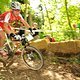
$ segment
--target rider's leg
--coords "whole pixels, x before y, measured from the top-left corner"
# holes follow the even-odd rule
[[[2,49],[6,38],[5,35],[4,31],[1,30],[0,33],[0,54],[3,56],[5,56],[7,53],[3,50]]]
[[[0,31],[0,48],[2,48],[4,44],[6,38],[5,35],[4,31]]]

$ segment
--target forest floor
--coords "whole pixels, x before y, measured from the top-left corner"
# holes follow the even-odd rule
[[[72,57],[74,58],[66,58],[58,56],[53,56],[52,53],[47,53],[49,54],[45,54],[43,55],[44,59],[44,65],[41,69],[37,71],[31,70],[28,68],[27,68],[25,64],[22,60],[23,59],[17,58],[17,59],[9,69],[7,70],[1,67],[0,69],[0,80],[80,80],[80,69],[79,64],[76,63],[79,61],[75,59],[77,58]],[[0,65],[1,66],[1,63]]]

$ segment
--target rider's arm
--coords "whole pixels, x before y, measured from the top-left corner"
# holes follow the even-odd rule
[[[8,34],[14,33],[15,32],[7,27],[9,26],[8,23],[4,22],[4,31]]]
[[[4,26],[4,31],[8,34],[10,34],[14,32],[10,27],[9,22],[10,17],[10,13],[8,13],[5,17],[4,21],[4,25],[3,28]]]
[[[30,28],[31,28],[29,24],[25,21],[21,15],[22,14],[18,15],[21,17],[21,21],[24,25],[25,27]]]

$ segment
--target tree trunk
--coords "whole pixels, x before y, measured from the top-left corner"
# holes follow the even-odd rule
[[[29,2],[28,0],[24,0],[25,4],[25,7],[24,18],[26,20],[31,27],[32,24],[32,18],[31,14],[28,10],[28,6]],[[28,18],[27,16],[28,13]]]
[[[68,12],[67,4],[67,0],[65,0],[65,5],[67,17],[68,23],[70,28],[72,32],[73,40],[74,38],[74,34],[73,29],[72,29],[70,20]]]
[[[71,29],[72,29],[69,17],[67,5],[67,0],[65,0],[65,3],[66,11],[68,23]]]
[[[28,0],[24,0],[25,6],[24,17],[25,20],[27,20],[27,16],[26,16],[28,12],[27,10],[27,6]]]
[[[45,6],[46,12],[49,24],[50,28],[48,29],[52,30],[51,24],[48,11],[46,5]]]
[[[30,11],[28,14],[28,19],[27,19],[30,26],[32,26],[32,16]]]

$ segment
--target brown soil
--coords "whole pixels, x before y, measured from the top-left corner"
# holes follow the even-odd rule
[[[58,56],[57,58],[52,56],[53,55],[44,55],[44,65],[40,70],[36,71],[30,70],[25,64],[22,60],[23,59],[17,58],[17,59],[9,69],[7,71],[6,69],[1,67],[0,70],[0,80],[80,80],[80,76],[79,78],[80,75],[80,71],[79,73],[80,69],[79,71],[79,66],[76,66],[71,63],[69,63],[66,59],[62,58],[60,60]]]

